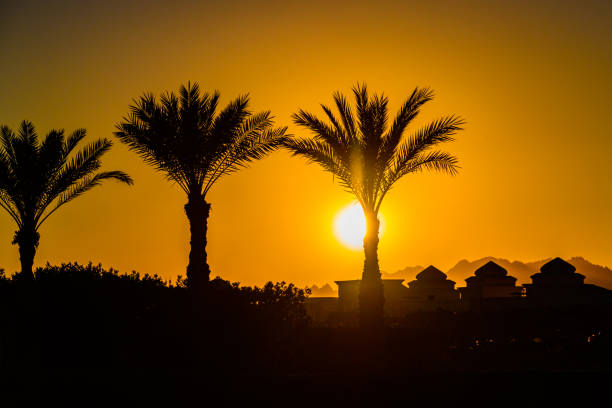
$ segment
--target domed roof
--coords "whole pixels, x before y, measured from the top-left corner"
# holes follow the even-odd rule
[[[475,271],[475,276],[480,277],[480,276],[491,277],[502,277],[507,275],[507,270],[502,267],[493,261],[489,261],[484,265],[479,268]]]
[[[562,259],[558,257],[545,264],[540,268],[541,273],[548,274],[572,274],[576,271],[575,267]]]
[[[416,275],[416,279],[419,280],[446,280],[447,276],[447,275],[442,272],[438,269],[431,265]]]

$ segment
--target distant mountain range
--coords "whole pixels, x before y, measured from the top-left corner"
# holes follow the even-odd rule
[[[510,261],[502,258],[490,257],[486,257],[473,261],[463,260],[459,261],[456,265],[446,272],[448,278],[456,282],[458,286],[465,286],[465,279],[474,274],[474,271],[486,263],[492,261],[498,264],[507,270],[508,274],[517,278],[517,284],[531,283],[530,276],[538,272],[541,266],[551,260],[551,258],[533,262]],[[586,276],[585,283],[589,283],[594,284],[608,288],[612,288],[612,270],[607,267],[594,264],[581,257],[575,257],[565,260],[576,267],[576,271]],[[404,279],[408,281],[413,280],[418,272],[425,268],[417,265],[412,267],[408,267],[393,273],[383,273],[383,278],[390,279]]]
[[[475,270],[486,263],[492,261],[498,264],[507,270],[509,275],[516,277],[518,286],[524,283],[531,283],[530,276],[538,272],[541,266],[553,258],[532,262],[510,261],[502,258],[490,257],[486,257],[473,261],[461,260],[449,270],[444,272],[448,275],[448,278],[456,282],[456,287],[465,286],[465,279],[473,275]],[[608,267],[594,264],[581,257],[575,257],[565,260],[576,267],[576,271],[586,277],[585,282],[612,289],[612,270]],[[392,273],[388,273],[382,272],[383,279],[404,279],[406,283],[415,279],[416,274],[423,270],[425,266],[409,266]],[[312,293],[311,296],[337,296],[337,289],[336,285],[326,284],[320,288],[315,285],[310,288]]]

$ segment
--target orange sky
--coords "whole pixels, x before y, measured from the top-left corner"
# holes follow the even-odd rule
[[[387,227],[380,245],[381,269],[391,272],[411,264],[433,264],[445,270],[462,258],[472,259],[489,255],[528,261],[554,256],[583,256],[596,263],[611,265],[612,191],[612,123],[609,119],[612,106],[612,3],[604,1],[422,2],[234,1],[210,2],[164,1],[36,2],[0,1],[0,123],[15,128],[22,119],[32,120],[41,134],[52,128],[88,128],[89,139],[112,136],[114,125],[126,113],[131,99],[146,91],[176,90],[181,83],[197,80],[205,90],[220,89],[224,104],[241,93],[250,92],[254,110],[271,109],[280,123],[298,135],[308,135],[290,123],[290,114],[300,108],[317,111],[318,103],[330,103],[333,90],[348,92],[357,81],[366,81],[371,89],[386,92],[393,112],[415,86],[431,86],[438,97],[425,107],[418,123],[446,114],[459,113],[469,122],[457,141],[444,147],[460,158],[461,174],[455,177],[433,174],[411,175],[400,181],[382,205]],[[208,251],[213,275],[248,284],[287,280],[301,285],[360,277],[363,255],[342,246],[333,235],[333,215],[353,199],[319,168],[280,151],[240,173],[220,180],[208,197],[212,204]],[[108,183],[63,208],[44,224],[35,264],[90,260],[125,271],[156,273],[172,279],[185,272],[188,250],[188,226],[183,210],[185,195],[117,142],[105,159],[105,168],[126,170],[136,181],[134,188]],[[18,250],[10,244],[15,226],[4,212],[0,216],[0,266],[11,272],[18,269]]]

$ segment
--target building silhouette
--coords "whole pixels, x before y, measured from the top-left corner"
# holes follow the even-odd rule
[[[473,276],[466,278],[466,287],[458,288],[462,299],[467,301],[494,298],[504,298],[520,296],[522,288],[515,285],[517,278],[507,275],[507,270],[493,261],[489,261],[484,265],[476,270]]]
[[[584,304],[595,304],[609,302],[612,291],[596,285],[584,283],[585,276],[575,272],[577,268],[558,257],[541,266],[539,273],[531,275],[532,283],[523,285],[526,290],[526,296],[533,305],[542,307],[561,306]]]
[[[404,318],[407,314],[415,312],[447,311],[452,313],[494,311],[531,308],[535,309],[546,308],[565,307],[575,305],[612,305],[612,291],[596,285],[584,283],[585,276],[576,272],[576,268],[560,258],[555,258],[542,266],[540,272],[531,276],[532,283],[517,286],[515,277],[509,275],[506,269],[491,261],[475,270],[474,275],[465,279],[467,286],[455,288],[455,282],[448,279],[446,274],[433,266],[429,266],[417,274],[413,280],[404,285],[404,279],[382,279],[385,301],[384,311],[386,317],[391,319]],[[338,286],[338,298],[329,297],[309,298],[306,303],[307,312],[314,322],[322,323],[342,320],[343,316],[355,316],[359,309],[359,291],[361,280],[344,280],[335,282]]]
[[[447,279],[447,275],[431,265],[416,275],[416,279],[408,283],[408,289],[406,293],[406,302],[408,310],[414,310],[431,311],[440,309],[447,310],[452,310],[456,308],[456,304],[459,298],[459,294],[455,289],[455,282]]]

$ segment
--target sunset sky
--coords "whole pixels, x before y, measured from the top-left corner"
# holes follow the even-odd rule
[[[126,171],[136,180],[133,188],[109,182],[62,208],[43,225],[35,265],[73,261],[99,263],[126,272],[157,273],[170,280],[185,274],[189,237],[184,194],[111,135],[133,100],[147,90],[158,94],[192,80],[206,90],[220,90],[223,104],[248,91],[255,111],[271,109],[278,125],[288,125],[292,135],[310,136],[290,122],[290,114],[301,108],[320,114],[319,103],[330,104],[334,90],[348,93],[358,81],[389,96],[392,115],[416,85],[434,88],[437,98],[425,106],[413,129],[429,120],[452,113],[463,116],[468,123],[455,142],[443,146],[460,159],[460,175],[411,174],[398,183],[382,204],[386,230],[378,250],[382,271],[392,272],[410,265],[435,265],[445,271],[462,258],[473,259],[489,255],[527,261],[556,256],[583,256],[592,262],[612,266],[612,120],[612,1],[376,1],[370,2],[294,1],[45,1],[1,0],[0,5],[0,123],[15,129],[23,118],[32,121],[41,135],[53,128],[87,128],[89,139],[111,137],[116,146],[104,157],[105,169]],[[212,204],[207,250],[213,275],[248,284],[285,280],[301,285],[360,277],[364,253],[342,246],[333,233],[334,216],[353,200],[326,172],[284,152],[277,152],[246,170],[220,180],[207,197]],[[0,266],[10,273],[19,269],[18,247],[11,245],[15,225],[4,211],[0,215]]]

